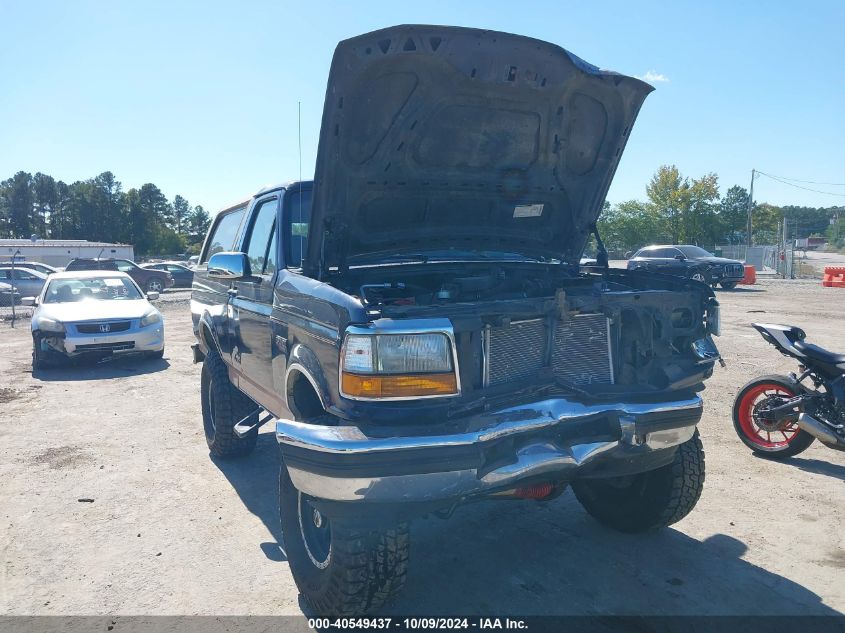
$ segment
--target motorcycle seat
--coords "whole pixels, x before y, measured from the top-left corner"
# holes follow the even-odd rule
[[[797,341],[793,343],[796,350],[797,350],[809,358],[826,364],[837,365],[845,363],[845,354],[839,354],[832,352],[813,344],[805,343],[802,341]]]

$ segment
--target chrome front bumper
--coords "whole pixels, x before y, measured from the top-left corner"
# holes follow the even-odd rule
[[[527,481],[567,481],[581,477],[597,477],[640,472],[664,465],[673,457],[674,447],[690,439],[702,414],[702,402],[698,395],[679,400],[643,403],[610,403],[588,404],[556,397],[467,418],[464,433],[424,436],[369,437],[357,427],[316,425],[288,420],[276,421],[276,435],[293,484],[302,492],[324,500],[344,502],[409,503],[459,500],[513,488]]]

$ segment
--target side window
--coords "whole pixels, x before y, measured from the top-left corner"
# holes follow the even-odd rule
[[[300,268],[306,252],[310,220],[312,194],[311,190],[300,189],[289,193],[285,196],[286,204],[284,242],[286,246],[286,266],[293,268]]]
[[[114,264],[115,263],[117,270],[127,273],[131,272],[135,267],[132,263],[126,260],[115,260]]]
[[[240,208],[223,214],[217,219],[206,247],[206,250],[199,263],[207,263],[210,257],[217,253],[232,250],[241,221],[245,211],[245,207]]]
[[[16,269],[14,278],[18,280],[31,280],[36,279],[35,275],[20,269]]]
[[[249,259],[253,275],[264,274],[272,274],[265,269],[268,262],[268,251],[271,239],[274,233],[278,204],[278,199],[274,198],[259,203],[259,207],[253,213],[252,225],[249,234],[248,240],[244,247],[244,251]]]
[[[667,252],[666,253],[663,257],[670,258],[675,258],[678,256],[682,254],[679,250],[672,248],[666,248],[668,249],[663,249]]]

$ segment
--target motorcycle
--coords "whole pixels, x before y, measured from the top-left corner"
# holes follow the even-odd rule
[[[745,385],[735,399],[733,410],[734,427],[741,440],[756,453],[776,459],[784,459],[798,454],[805,450],[817,439],[827,446],[837,450],[845,450],[845,354],[837,354],[805,341],[806,333],[798,327],[771,324],[751,324],[765,340],[786,356],[796,359],[799,363],[800,374],[760,376]]]

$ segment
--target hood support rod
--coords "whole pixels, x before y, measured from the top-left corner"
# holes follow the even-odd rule
[[[597,253],[596,257],[597,265],[605,269],[609,269],[609,257],[605,246],[599,234],[596,223],[595,222],[590,225],[590,231],[595,237],[597,245]]]

